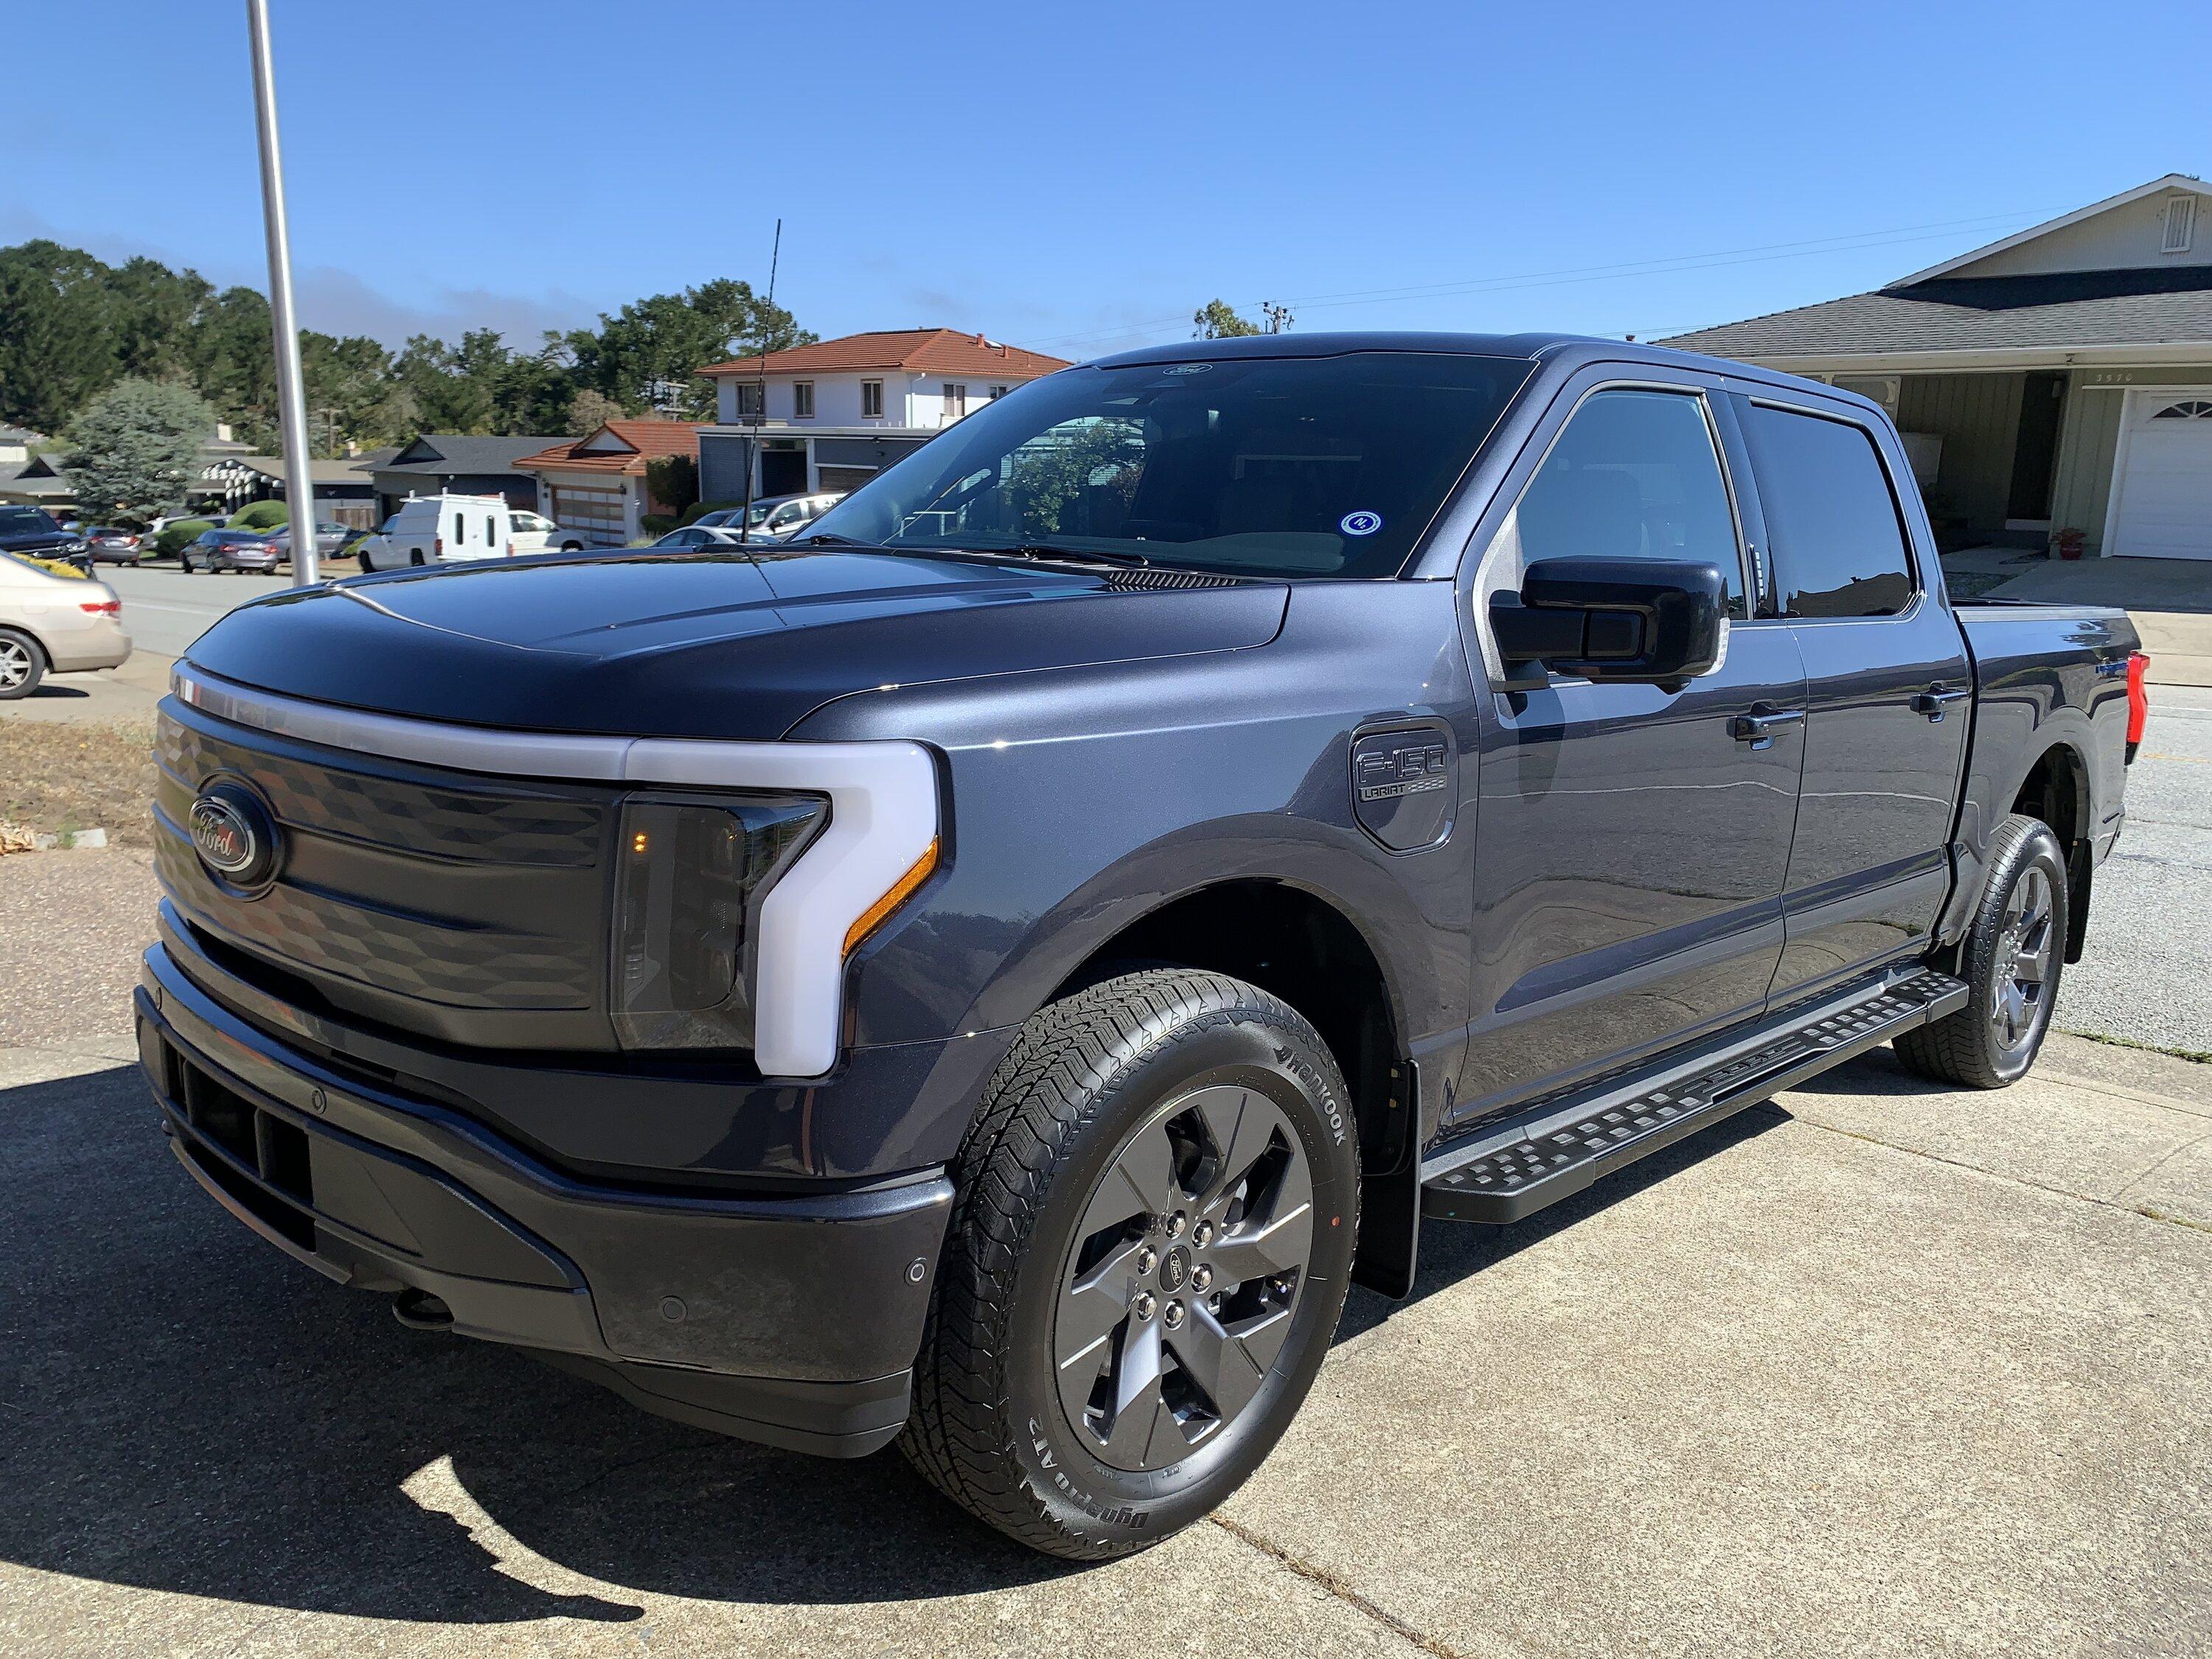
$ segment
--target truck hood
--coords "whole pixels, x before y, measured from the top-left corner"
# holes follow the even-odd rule
[[[688,738],[774,739],[832,698],[869,689],[1258,647],[1275,637],[1287,602],[1285,585],[1155,571],[1023,565],[951,554],[887,553],[803,546],[728,551],[563,556],[363,577],[272,596],[227,614],[189,647],[188,660],[207,672],[263,690],[364,710],[511,729]]]

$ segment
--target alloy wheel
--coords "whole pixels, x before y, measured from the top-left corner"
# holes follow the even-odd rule
[[[2024,872],[2006,902],[1995,957],[1990,1018],[1998,1042],[2011,1052],[2033,1036],[2047,995],[2057,940],[2052,882],[2045,869],[2032,866]]]
[[[27,683],[33,665],[29,648],[20,641],[12,640],[0,640],[0,691],[16,690]]]
[[[1287,1338],[1304,1285],[1313,1240],[1313,1176],[1297,1135],[1283,1110],[1258,1090],[1214,1085],[1162,1105],[1124,1143],[1090,1198],[1061,1273],[1054,1325],[1054,1353],[1062,1406],[1071,1424],[1099,1461],[1124,1470],[1155,1470],[1174,1463],[1218,1434],[1252,1404]]]

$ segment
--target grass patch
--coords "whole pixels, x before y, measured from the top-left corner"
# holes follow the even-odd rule
[[[2201,1064],[2212,1064],[2212,1052],[2168,1047],[2112,1035],[2053,1026],[2066,1035],[2106,1045],[2156,1054]]]
[[[154,730],[149,724],[83,725],[10,719],[0,714],[0,819],[52,834],[92,828],[106,828],[111,845],[144,848],[152,846],[150,812],[156,770],[150,754]]]

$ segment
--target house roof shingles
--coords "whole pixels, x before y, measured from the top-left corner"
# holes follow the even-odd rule
[[[2099,271],[2001,277],[1942,279],[1863,294],[1672,337],[1656,343],[1740,359],[2158,344],[2212,342],[2212,267],[2181,270]]]
[[[990,342],[980,335],[939,327],[860,333],[757,356],[708,365],[697,372],[703,376],[877,370],[1035,378],[1069,367],[1069,362],[1021,348]]]
[[[660,420],[623,420],[610,422],[584,439],[565,441],[536,453],[518,457],[509,464],[513,470],[525,471],[598,471],[626,476],[642,475],[650,459],[664,455],[697,455],[698,424]],[[588,448],[605,434],[611,434],[624,448]]]
[[[375,461],[374,470],[443,476],[499,474],[514,471],[516,461],[568,441],[552,435],[489,436],[422,433],[408,444]],[[365,471],[371,469],[366,459],[356,464]]]

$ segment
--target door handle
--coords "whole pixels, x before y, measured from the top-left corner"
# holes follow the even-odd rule
[[[1754,748],[1763,749],[1771,746],[1777,732],[1785,726],[1802,723],[1807,718],[1804,709],[1776,709],[1758,704],[1752,712],[1733,717],[1730,722],[1730,732],[1737,740],[1749,743]]]
[[[1940,722],[1943,718],[1946,707],[1966,699],[1971,695],[1967,689],[1949,689],[1939,682],[1926,690],[1917,694],[1911,699],[1911,706],[1914,711],[1928,716],[1931,722]]]

